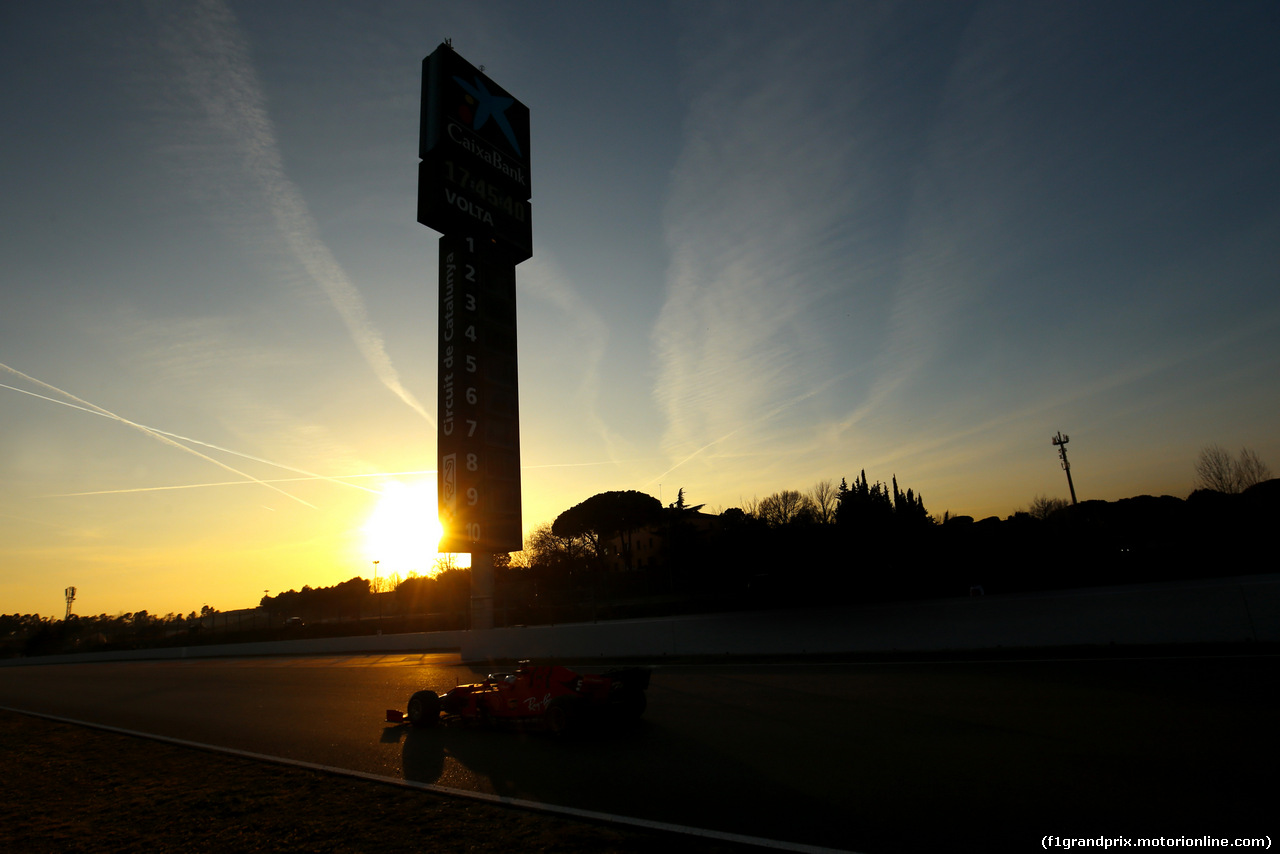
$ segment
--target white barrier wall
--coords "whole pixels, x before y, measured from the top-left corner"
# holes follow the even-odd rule
[[[335,638],[77,654],[5,660],[1,664],[43,664],[109,660],[391,652],[461,651],[463,661],[569,658],[577,659],[630,657],[659,659],[665,656],[792,655],[896,651],[928,651],[1232,642],[1280,642],[1280,574],[1219,580],[954,599],[800,611],[771,611],[547,626]]]
[[[928,651],[1122,644],[1133,645],[1280,640],[1280,575],[1209,581],[874,605],[856,608],[743,613],[553,626],[532,626],[463,634],[463,660],[571,657],[645,657],[697,655],[750,655],[823,654],[868,651]]]
[[[371,652],[453,652],[461,648],[464,631],[445,631],[441,632],[396,634],[260,642],[236,644],[213,644],[196,646],[79,653],[4,660],[0,660],[0,665],[41,664],[111,661],[289,655],[340,654]]]

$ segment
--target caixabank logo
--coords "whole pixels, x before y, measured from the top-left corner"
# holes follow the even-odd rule
[[[492,93],[482,75],[477,73],[469,81],[463,77],[455,75],[451,79],[464,91],[464,97],[458,107],[457,114],[464,124],[479,133],[483,133],[491,121],[502,134],[517,156],[522,156],[521,147],[506,113],[515,103],[515,98]]]
[[[529,169],[529,109],[460,56],[446,43],[424,60],[422,126],[420,158],[441,162],[447,158],[453,170],[463,169],[482,179],[507,185],[504,189],[527,201],[531,196]]]

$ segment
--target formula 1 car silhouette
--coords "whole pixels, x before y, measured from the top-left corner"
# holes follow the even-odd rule
[[[483,682],[458,686],[441,696],[430,690],[417,691],[409,699],[407,715],[388,709],[387,720],[397,722],[406,720],[416,727],[434,727],[443,722],[523,729],[535,729],[561,734],[593,721],[626,721],[638,719],[645,710],[650,671],[641,667],[615,670],[599,675],[581,674],[559,665],[531,665],[522,661],[514,673],[491,673]]]

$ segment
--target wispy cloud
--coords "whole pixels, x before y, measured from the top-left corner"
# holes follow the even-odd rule
[[[786,29],[792,34],[781,39],[766,20],[740,21],[728,14],[698,28],[699,44],[691,49],[684,80],[690,93],[684,146],[672,179],[664,226],[671,255],[666,300],[652,338],[659,367],[655,396],[668,421],[663,447],[678,458],[732,435],[784,402],[805,394],[845,368],[829,362],[831,301],[856,270],[836,268],[841,228],[849,219],[856,189],[855,140],[847,138],[848,116],[859,95],[844,79],[839,100],[822,83],[842,71],[845,56],[819,26]]]
[[[683,149],[671,182],[665,223],[670,256],[666,302],[652,338],[660,370],[654,396],[668,420],[663,449],[682,462],[717,449],[736,451],[768,443],[794,451],[848,437],[851,428],[896,406],[917,388],[958,333],[957,319],[1013,260],[998,238],[1009,185],[990,191],[983,182],[1000,163],[980,122],[1004,109],[998,98],[975,121],[973,101],[981,96],[980,73],[967,66],[969,11],[942,16],[943,22],[923,21],[913,11],[817,4],[803,23],[777,9],[724,7],[692,22],[683,77],[688,99]],[[901,67],[901,50],[919,50],[926,37],[934,48],[928,60]],[[804,403],[805,420],[774,418]]]
[[[740,426],[692,451],[676,462],[665,471],[649,480],[647,486],[660,483],[663,478],[729,440],[742,431],[761,427],[767,422],[791,410],[798,405],[827,391],[834,385],[847,376],[847,372],[829,378],[815,387],[805,390],[791,398],[777,403],[768,410],[747,420]],[[772,449],[768,455],[776,458],[781,452]],[[802,452],[808,449],[793,449],[793,452]]]
[[[197,110],[205,127],[232,148],[227,156],[206,160],[192,171],[213,166],[214,172],[203,174],[205,182],[247,183],[256,189],[254,204],[263,205],[269,221],[287,248],[336,309],[358,351],[382,384],[434,426],[434,418],[404,385],[387,352],[381,332],[369,317],[361,294],[323,240],[304,197],[285,172],[275,132],[245,40],[230,9],[220,0],[202,0],[192,4],[157,4],[161,45],[171,57],[178,72],[172,82]],[[199,152],[208,146],[204,139],[194,147]],[[244,206],[250,200],[239,198],[234,203]]]
[[[549,304],[565,318],[561,326],[567,339],[561,346],[573,355],[572,362],[579,371],[575,399],[587,423],[602,439],[611,458],[622,454],[622,441],[610,428],[600,413],[601,370],[609,335],[607,323],[581,297],[551,253],[541,248],[533,258],[521,265],[519,272],[522,292]]]

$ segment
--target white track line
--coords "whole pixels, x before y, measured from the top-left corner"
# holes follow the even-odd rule
[[[315,771],[323,773],[430,792],[449,797],[463,798],[527,810],[554,814],[596,822],[620,825],[783,851],[800,852],[804,854],[856,854],[849,851],[687,826],[459,789],[373,774],[365,772],[197,742],[5,706],[0,706],[0,710],[37,718],[171,744],[178,746]]]

